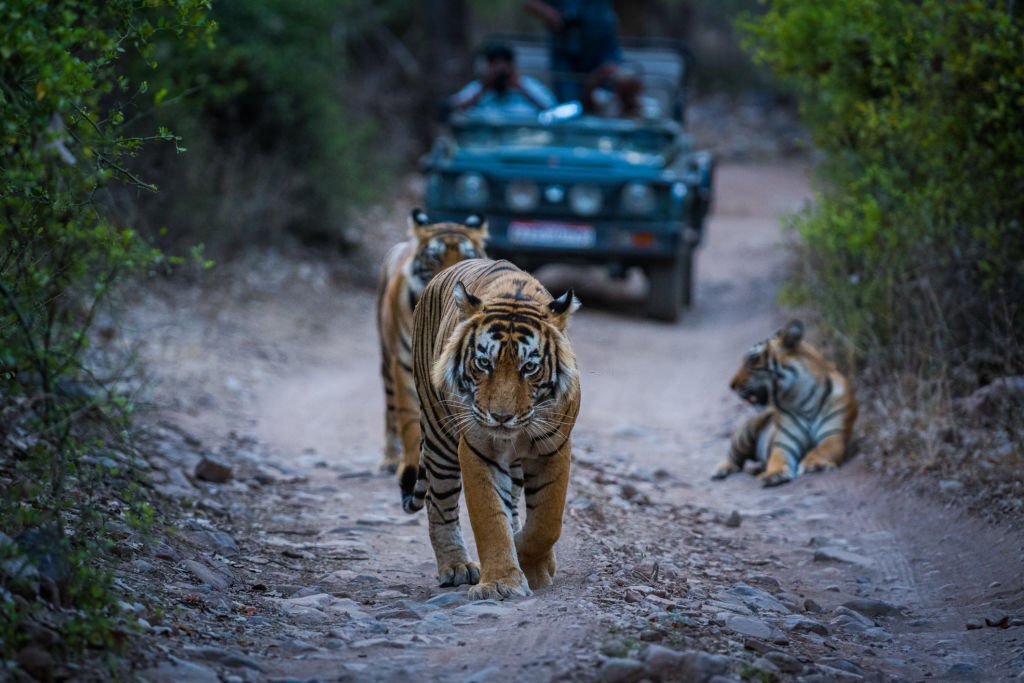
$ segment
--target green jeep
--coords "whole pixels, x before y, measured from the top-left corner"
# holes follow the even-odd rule
[[[694,151],[690,140],[681,127],[685,105],[686,53],[665,41],[624,42],[625,59],[641,74],[649,109],[668,111],[669,115],[631,119],[581,115],[578,103],[564,103],[533,118],[471,112],[449,118],[446,131],[421,162],[426,176],[426,209],[437,220],[456,220],[474,211],[486,214],[489,228],[488,254],[507,259],[529,270],[551,263],[604,264],[613,276],[624,276],[628,268],[641,267],[650,281],[646,312],[654,318],[674,322],[692,298],[694,252],[700,244],[711,199],[713,165],[710,153]],[[501,37],[516,48],[519,71],[548,82],[546,47],[540,40]]]

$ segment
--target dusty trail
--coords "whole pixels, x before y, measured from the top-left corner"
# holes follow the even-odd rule
[[[699,262],[696,308],[674,327],[639,318],[641,282],[609,283],[596,275],[551,268],[541,276],[555,290],[573,279],[585,304],[571,331],[582,371],[583,408],[577,428],[574,475],[555,585],[527,599],[506,603],[467,603],[463,592],[437,589],[424,516],[404,516],[393,481],[375,473],[382,446],[382,412],[371,291],[336,291],[319,279],[298,302],[267,291],[228,308],[206,304],[206,325],[186,326],[146,352],[167,396],[177,396],[180,410],[164,415],[166,421],[202,439],[204,446],[178,450],[169,467],[190,467],[202,449],[217,445],[238,471],[230,486],[198,484],[203,503],[181,533],[187,541],[161,569],[174,577],[171,588],[201,599],[178,613],[193,626],[185,647],[166,649],[192,666],[245,680],[398,680],[414,675],[427,680],[633,680],[661,675],[655,664],[640,664],[642,641],[727,655],[729,659],[674,664],[674,675],[704,681],[720,669],[729,681],[761,674],[763,680],[1009,680],[1024,671],[1024,544],[1020,530],[998,529],[961,516],[954,508],[898,491],[855,461],[834,474],[808,476],[779,489],[764,490],[744,474],[712,484],[707,475],[726,452],[730,427],[747,411],[725,386],[744,349],[785,322],[774,301],[783,265],[778,217],[799,207],[808,195],[806,180],[797,166],[722,167],[717,206]],[[150,662],[149,678],[172,681],[187,664]],[[214,548],[200,535],[212,528],[230,532],[238,548]],[[205,579],[190,559],[220,574],[222,582]],[[1009,629],[983,627],[1007,614]],[[722,523],[737,510],[739,527]],[[189,485],[170,475],[164,486]],[[224,439],[229,430],[254,436]]]

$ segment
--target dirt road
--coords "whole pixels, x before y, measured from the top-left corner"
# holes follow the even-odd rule
[[[676,326],[640,318],[642,282],[609,283],[596,274],[554,269],[541,274],[553,290],[573,281],[584,304],[571,329],[582,373],[583,409],[575,434],[575,464],[555,585],[525,600],[469,603],[463,589],[438,589],[424,516],[401,513],[395,482],[376,471],[382,448],[382,396],[378,377],[372,291],[337,283],[322,265],[262,261],[238,283],[147,301],[135,331],[155,380],[153,396],[174,406],[153,430],[155,478],[164,492],[191,505],[173,540],[155,545],[125,580],[167,613],[154,647],[140,650],[139,666],[151,680],[461,680],[736,680],[1010,680],[1024,672],[1024,535],[985,525],[934,499],[921,499],[879,479],[856,460],[834,473],[807,476],[781,488],[766,490],[745,474],[712,484],[707,475],[727,451],[729,429],[748,411],[726,386],[744,350],[785,322],[775,302],[784,262],[778,217],[799,207],[810,195],[800,166],[722,167],[714,216],[698,264],[696,307]],[[189,476],[204,451],[234,467],[234,477],[225,484],[206,484]]]

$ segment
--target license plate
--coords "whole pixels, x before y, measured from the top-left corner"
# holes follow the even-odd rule
[[[508,238],[511,243],[532,246],[583,248],[592,247],[596,240],[596,234],[593,226],[584,224],[549,222],[513,222],[509,225]]]

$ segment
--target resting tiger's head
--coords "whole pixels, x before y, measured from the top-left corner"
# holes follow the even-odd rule
[[[792,320],[771,338],[753,345],[747,352],[742,363],[730,382],[730,388],[746,401],[757,406],[776,405],[780,397],[786,396],[805,377],[816,372],[821,358],[814,349],[803,341],[804,327],[800,320]]]
[[[522,430],[532,436],[540,436],[557,426],[552,416],[577,386],[577,368],[574,354],[565,331],[570,316],[580,305],[572,290],[546,304],[520,295],[521,289],[498,295],[485,302],[471,294],[461,282],[455,284],[454,297],[463,317],[435,365],[432,379],[436,387],[460,404],[450,412],[461,414],[460,424],[488,430],[492,435],[510,438]]]
[[[487,223],[481,214],[469,214],[462,223],[452,222],[432,222],[430,217],[424,210],[417,208],[411,212],[409,219],[410,231],[417,244],[411,267],[411,273],[424,287],[436,274],[462,260],[486,257],[485,244],[488,237]]]

